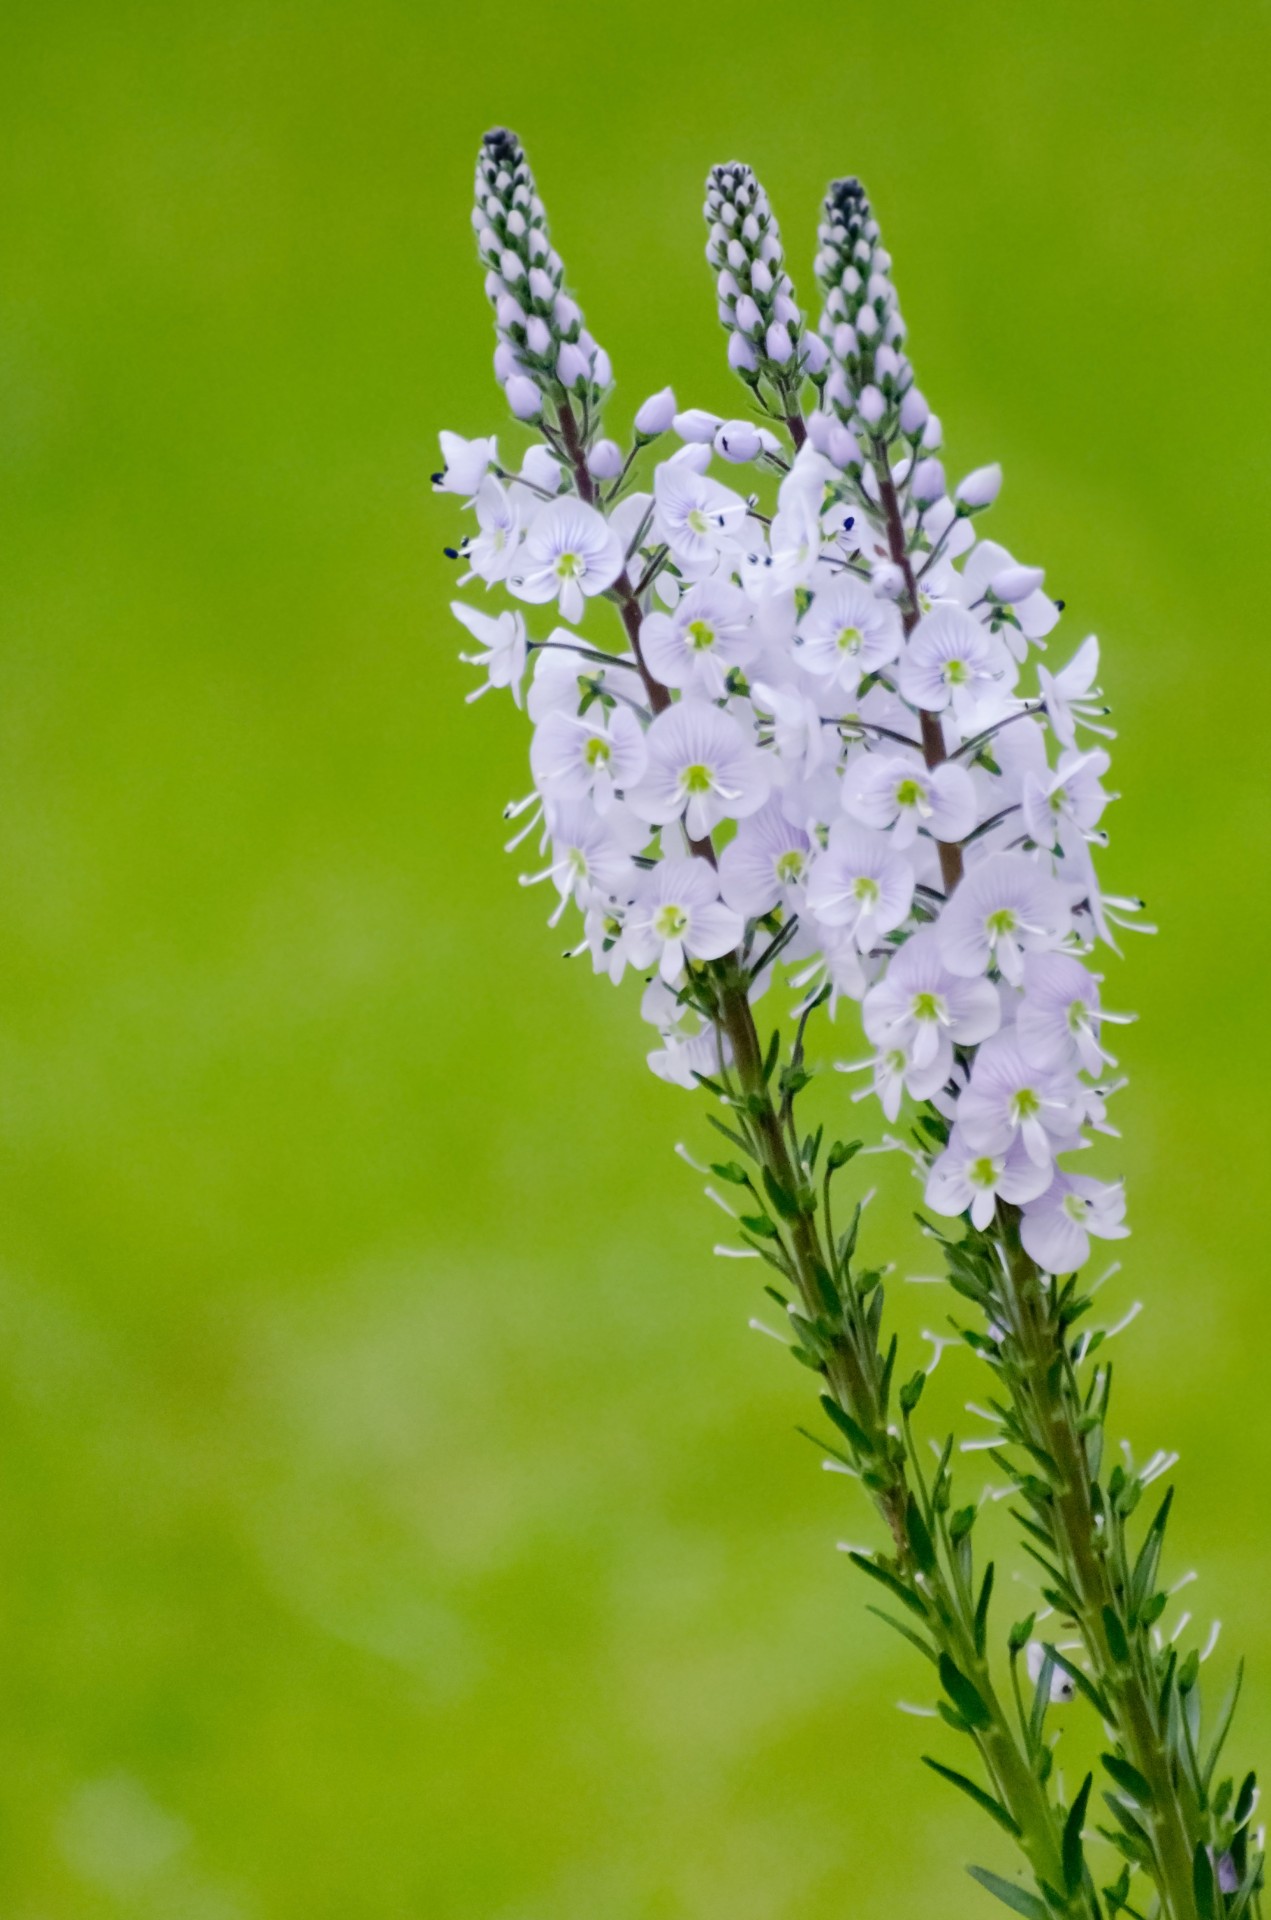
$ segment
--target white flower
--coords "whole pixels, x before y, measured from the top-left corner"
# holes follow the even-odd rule
[[[1061,744],[1070,748],[1075,745],[1076,726],[1079,721],[1092,732],[1111,738],[1115,737],[1113,730],[1095,723],[1106,715],[1100,691],[1095,684],[1098,672],[1099,650],[1097,638],[1091,634],[1080,646],[1070,662],[1058,673],[1053,675],[1039,663],[1038,674],[1044,706],[1052,727]]]
[[[435,490],[460,495],[470,502],[476,495],[491,465],[497,463],[497,439],[492,437],[469,440],[448,431],[442,431],[439,436],[445,470],[432,476]]]
[[[952,1043],[972,1047],[987,1039],[1000,1025],[1001,1007],[997,991],[987,979],[963,979],[950,974],[943,963],[936,929],[924,926],[908,939],[892,958],[884,978],[865,995],[862,1010],[864,1031],[876,1047],[900,1048],[911,1063],[920,1069],[941,1062],[940,1080],[946,1079],[952,1065]]]
[[[627,921],[628,948],[633,965],[644,967],[657,962],[662,978],[669,983],[679,978],[688,957],[704,960],[719,958],[740,943],[744,930],[743,917],[720,901],[718,877],[708,862],[700,858],[667,858],[643,876],[637,898]]]
[[[1004,1153],[1018,1137],[1035,1165],[1049,1168],[1054,1154],[1080,1144],[1081,1093],[1071,1072],[1027,1063],[1014,1034],[1009,1029],[990,1038],[976,1054],[969,1084],[958,1100],[957,1121],[969,1147],[991,1154]]]
[[[1078,1269],[1090,1256],[1090,1235],[1103,1239],[1127,1238],[1129,1230],[1124,1224],[1125,1197],[1122,1183],[1104,1183],[1089,1177],[1059,1172],[1041,1196],[1025,1205],[1020,1235],[1025,1249],[1044,1271],[1060,1276]]]
[[[599,814],[607,812],[616,793],[628,792],[642,778],[648,760],[644,732],[636,716],[625,706],[615,705],[610,713],[597,701],[581,716],[558,711],[547,714],[534,734],[530,758],[535,783],[548,797],[591,798]]]
[[[969,1211],[973,1226],[984,1232],[993,1222],[998,1197],[1017,1206],[1042,1192],[1051,1178],[1049,1162],[1039,1168],[1018,1139],[1002,1150],[990,1153],[971,1145],[962,1129],[956,1126],[945,1149],[937,1158],[929,1171],[925,1194],[926,1203],[940,1215],[954,1217]]]
[[[707,1028],[695,1034],[671,1032],[665,1035],[663,1046],[647,1054],[647,1063],[654,1074],[667,1083],[692,1091],[699,1089],[698,1074],[713,1078],[719,1074],[721,1045],[724,1045],[725,1065],[729,1058],[727,1046],[713,1029]]]
[[[975,827],[977,810],[974,782],[966,769],[948,760],[930,771],[919,759],[873,752],[856,759],[849,767],[843,783],[842,801],[845,811],[863,824],[876,829],[893,828],[893,843],[899,848],[910,846],[921,829],[939,842],[958,843]]]
[[[461,586],[475,576],[489,585],[505,580],[515,557],[519,536],[519,514],[512,499],[493,475],[486,475],[476,495],[475,505],[480,531],[476,537],[464,543],[463,556],[470,566],[470,572],[461,578]]]
[[[723,697],[728,671],[752,658],[756,643],[751,630],[751,609],[743,593],[730,583],[717,579],[705,579],[682,594],[673,613],[654,611],[645,616],[641,629],[641,648],[652,676],[666,686],[693,691],[709,698]]]
[[[749,918],[763,916],[779,904],[796,911],[801,906],[812,846],[808,834],[790,823],[775,797],[739,826],[736,834],[720,856],[719,866],[722,895],[727,904]]]
[[[1030,838],[1039,845],[1054,849],[1060,842],[1064,821],[1071,822],[1077,836],[1090,838],[1110,797],[1101,785],[1101,777],[1111,765],[1109,756],[1102,748],[1081,752],[1069,749],[1060,754],[1058,765],[1048,778],[1026,773],[1021,791],[1023,819]]]
[[[1010,689],[1015,677],[1015,664],[1000,643],[973,616],[951,602],[940,602],[919,621],[902,655],[899,672],[900,693],[914,706],[932,712],[942,712],[951,707],[956,721],[966,731],[978,725],[985,696]]]
[[[659,538],[666,542],[675,558],[699,573],[713,567],[722,551],[735,550],[746,513],[746,503],[739,495],[696,469],[693,461],[677,456],[658,465],[654,476],[655,524]]]
[[[1099,982],[1072,954],[1038,952],[1026,955],[1023,970],[1024,998],[1016,1015],[1016,1029],[1023,1057],[1041,1066],[1099,1073],[1105,1064],[1116,1064],[1099,1042],[1102,1019]]]
[[[1022,978],[1024,950],[1057,948],[1070,930],[1071,920],[1064,889],[1026,855],[1007,852],[992,853],[968,872],[939,917],[942,954],[951,972],[969,978],[995,965],[1006,979],[1017,986]]]
[[[796,686],[773,686],[758,678],[751,688],[752,698],[761,717],[771,728],[771,739],[778,765],[773,778],[783,784],[812,777],[833,754],[833,742],[816,701]]]
[[[862,678],[893,662],[900,654],[902,626],[895,606],[877,598],[862,581],[841,573],[825,586],[819,587],[799,626],[799,662],[811,673],[843,687],[852,698],[857,693]]]
[[[568,800],[550,810],[548,828],[552,857],[549,866],[536,875],[522,877],[522,885],[531,885],[550,878],[560,895],[560,905],[552,920],[554,925],[571,896],[583,907],[592,907],[613,899],[623,903],[633,895],[639,880],[638,870],[616,833],[586,803]]]
[[[906,920],[912,900],[915,876],[909,863],[884,834],[875,833],[842,819],[832,825],[827,849],[814,860],[807,894],[810,911],[827,926],[846,929],[861,952],[869,949]]]
[[[707,702],[688,697],[660,713],[647,733],[648,769],[638,792],[630,796],[633,807],[652,823],[662,825],[683,816],[689,838],[702,841],[725,818],[741,819],[757,811],[767,797],[769,784],[765,758],[733,718]]]
[[[574,624],[582,617],[586,598],[606,590],[622,571],[624,556],[620,540],[596,509],[573,497],[561,497],[542,507],[528,529],[516,572],[508,579],[511,590],[525,601],[540,603],[559,598],[561,616]]]
[[[510,687],[517,705],[522,704],[522,683],[527,659],[527,640],[523,616],[509,610],[491,616],[457,601],[451,603],[451,610],[484,649],[480,653],[459,655],[463,663],[485,667],[487,680],[466,697],[470,703],[492,688]]]

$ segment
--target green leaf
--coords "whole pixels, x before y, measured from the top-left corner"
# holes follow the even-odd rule
[[[928,1575],[934,1573],[936,1566],[936,1554],[929,1529],[914,1496],[910,1494],[906,1510],[906,1532],[911,1550],[922,1572]]]
[[[972,1866],[967,1869],[972,1878],[1009,1908],[1018,1914],[1025,1916],[1025,1920],[1052,1920],[1048,1908],[1040,1898],[1014,1883],[982,1867]]]
[[[1020,1838],[1021,1829],[1005,1807],[990,1794],[964,1775],[927,1756],[923,1756],[923,1763],[941,1777],[965,1793],[986,1812],[1013,1838]]]
[[[921,1597],[906,1587],[893,1572],[860,1552],[851,1551],[848,1557],[858,1568],[884,1586],[905,1606],[923,1620],[927,1619],[927,1608]]]
[[[779,1231],[775,1223],[766,1215],[743,1215],[739,1217],[741,1226],[756,1237],[773,1240],[780,1239]]]
[[[1132,1613],[1137,1613],[1153,1589],[1159,1564],[1164,1535],[1174,1495],[1172,1486],[1166,1493],[1150,1525],[1136,1561],[1131,1579],[1130,1606]]]
[[[983,1657],[986,1644],[988,1611],[994,1584],[994,1564],[989,1561],[984,1575],[974,1617],[974,1637],[977,1650]]]
[[[938,1663],[941,1682],[960,1715],[972,1728],[983,1729],[991,1724],[992,1714],[973,1682],[964,1675],[947,1654],[942,1653]]]
[[[1200,1920],[1218,1920],[1218,1892],[1215,1882],[1213,1866],[1208,1850],[1203,1842],[1198,1842],[1193,1855],[1193,1881],[1197,1911]]]
[[[1093,1783],[1093,1776],[1089,1772],[1065,1822],[1062,1845],[1062,1855],[1065,1885],[1069,1894],[1074,1895],[1081,1889],[1084,1876],[1084,1859],[1082,1836],[1087,1807]]]
[[[907,1414],[911,1414],[917,1406],[925,1388],[927,1377],[926,1372],[920,1369],[899,1390],[899,1400],[902,1411]]]
[[[1143,1807],[1149,1807],[1152,1803],[1152,1793],[1148,1781],[1132,1764],[1119,1756],[1104,1753],[1100,1756],[1103,1766],[1118,1786]]]
[[[1017,1655],[1027,1643],[1031,1636],[1036,1615],[1031,1613],[1027,1618],[1012,1625],[1008,1638],[1008,1648],[1013,1655]]]
[[[823,1409],[827,1416],[847,1438],[858,1452],[867,1456],[875,1454],[876,1449],[871,1439],[851,1416],[828,1394],[821,1394],[820,1401]]]
[[[725,1163],[711,1163],[711,1171],[715,1176],[733,1184],[748,1185],[750,1177],[745,1168],[735,1161]]]
[[[1204,1786],[1208,1789],[1215,1769],[1230,1729],[1243,1684],[1244,1664],[1242,1659],[1238,1664],[1234,1680],[1219,1715],[1217,1729],[1204,1768]]]
[[[827,1171],[832,1172],[839,1170],[851,1160],[860,1150],[863,1143],[859,1141],[848,1143],[837,1141],[832,1146],[827,1154],[826,1165]]]
[[[1126,1665],[1129,1660],[1129,1647],[1121,1620],[1112,1606],[1106,1604],[1102,1609],[1102,1619],[1111,1657],[1117,1665]]]
[[[881,1608],[867,1604],[865,1610],[887,1624],[935,1665],[936,1654],[922,1636],[902,1622],[898,1620]]]
[[[778,1181],[769,1168],[765,1166],[762,1171],[763,1184],[768,1197],[776,1212],[783,1218],[788,1220],[797,1217],[799,1209],[796,1197]]]

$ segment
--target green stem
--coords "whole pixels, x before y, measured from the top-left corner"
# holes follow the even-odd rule
[[[1006,1369],[1019,1416],[1059,1469],[1052,1520],[1063,1573],[1078,1603],[1077,1625],[1100,1687],[1116,1718],[1116,1728],[1130,1760],[1151,1788],[1151,1805],[1145,1810],[1155,1850],[1157,1891],[1167,1920],[1198,1920],[1193,1875],[1194,1838],[1190,1834],[1159,1716],[1144,1632],[1126,1617],[1125,1597],[1109,1563],[1106,1532],[1093,1505],[1090,1473],[1080,1427],[1081,1407],[1062,1331],[1048,1308],[1039,1271],[1019,1242],[1016,1224],[1006,1213],[1002,1236],[1009,1279],[1008,1307],[1021,1368]],[[1118,1619],[1131,1655],[1128,1662],[1118,1662],[1109,1643],[1107,1615]]]

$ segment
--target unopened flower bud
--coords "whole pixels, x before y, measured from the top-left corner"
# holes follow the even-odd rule
[[[782,321],[777,321],[768,327],[765,342],[768,358],[780,365],[786,364],[793,356],[793,345],[787,325]]]
[[[747,421],[733,420],[724,423],[716,432],[713,443],[716,451],[724,458],[736,465],[755,460],[763,449],[759,429]]]
[[[956,491],[956,498],[963,508],[973,511],[989,507],[997,497],[1002,481],[1002,470],[1000,464],[993,463],[972,471],[960,482]]]
[[[813,379],[823,373],[828,363],[829,356],[827,347],[821,336],[815,333],[809,333],[805,338],[803,352],[805,370]]]
[[[560,347],[556,368],[556,376],[562,386],[569,390],[587,379],[590,370],[588,360],[579,345],[567,342]]]
[[[526,420],[536,418],[542,411],[542,396],[534,382],[526,375],[515,373],[506,382],[506,396],[512,412],[519,419]]]
[[[886,413],[886,401],[877,387],[870,385],[861,392],[858,402],[858,413],[867,426],[873,427],[879,425]]]
[[[909,389],[901,403],[899,419],[902,432],[908,437],[914,437],[920,434],[926,425],[930,415],[930,408],[922,392],[915,386]]]
[[[587,461],[588,469],[595,478],[603,480],[615,478],[622,470],[626,460],[621,449],[612,439],[601,439],[591,448]]]
[[[668,386],[646,399],[635,415],[635,429],[640,435],[652,438],[662,434],[671,426],[676,414],[676,398],[672,388]]]
[[[913,472],[911,489],[914,500],[921,506],[928,506],[945,496],[946,484],[943,465],[938,458],[930,457],[917,463]]]
[[[729,337],[728,352],[729,364],[739,373],[751,373],[758,367],[758,357],[754,347],[744,334],[734,331]]]

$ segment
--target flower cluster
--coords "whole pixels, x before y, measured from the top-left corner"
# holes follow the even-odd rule
[[[710,470],[725,423],[657,395],[640,413],[682,440],[652,467],[646,491],[603,486],[629,459],[595,460],[600,424],[567,397],[594,377],[581,360],[562,369],[559,327],[577,328],[519,148],[504,134],[488,138],[477,176],[482,259],[501,248],[500,324],[538,394],[555,391],[558,416],[513,476],[498,466],[496,442],[443,437],[444,487],[465,497],[478,529],[460,548],[472,578],[511,599],[500,612],[456,601],[489,685],[528,690],[534,786],[516,842],[541,827],[545,881],[582,915],[580,950],[616,982],[628,968],[655,970],[665,988],[643,1002],[660,1032],[656,1071],[690,1086],[728,1039],[705,1034],[698,979],[711,962],[738,955],[758,996],[778,954],[809,994],[859,1002],[872,1085],[890,1121],[906,1096],[935,1119],[925,1202],[935,1212],[987,1224],[1000,1198],[1021,1208],[1025,1249],[1050,1273],[1080,1267],[1096,1238],[1124,1234],[1122,1191],[1076,1171],[1069,1157],[1107,1127],[1108,1015],[1090,959],[1133,905],[1102,894],[1092,860],[1108,796],[1095,640],[1029,688],[1030,661],[1060,617],[1038,568],[1021,564],[971,523],[996,490],[996,470],[984,470],[950,496],[916,390],[878,228],[856,181],[830,190],[818,259],[833,370],[798,453],[787,459],[770,433],[752,448],[760,474],[782,467],[771,512]],[[774,314],[762,327],[762,352],[786,366],[801,336],[767,203],[747,169],[714,171],[707,200],[736,339],[759,339],[758,287]],[[596,597],[618,601],[629,643],[619,652],[581,628]],[[512,313],[513,258],[542,288]],[[560,622],[528,637],[525,607],[553,611]],[[528,312],[558,302],[534,349]]]

